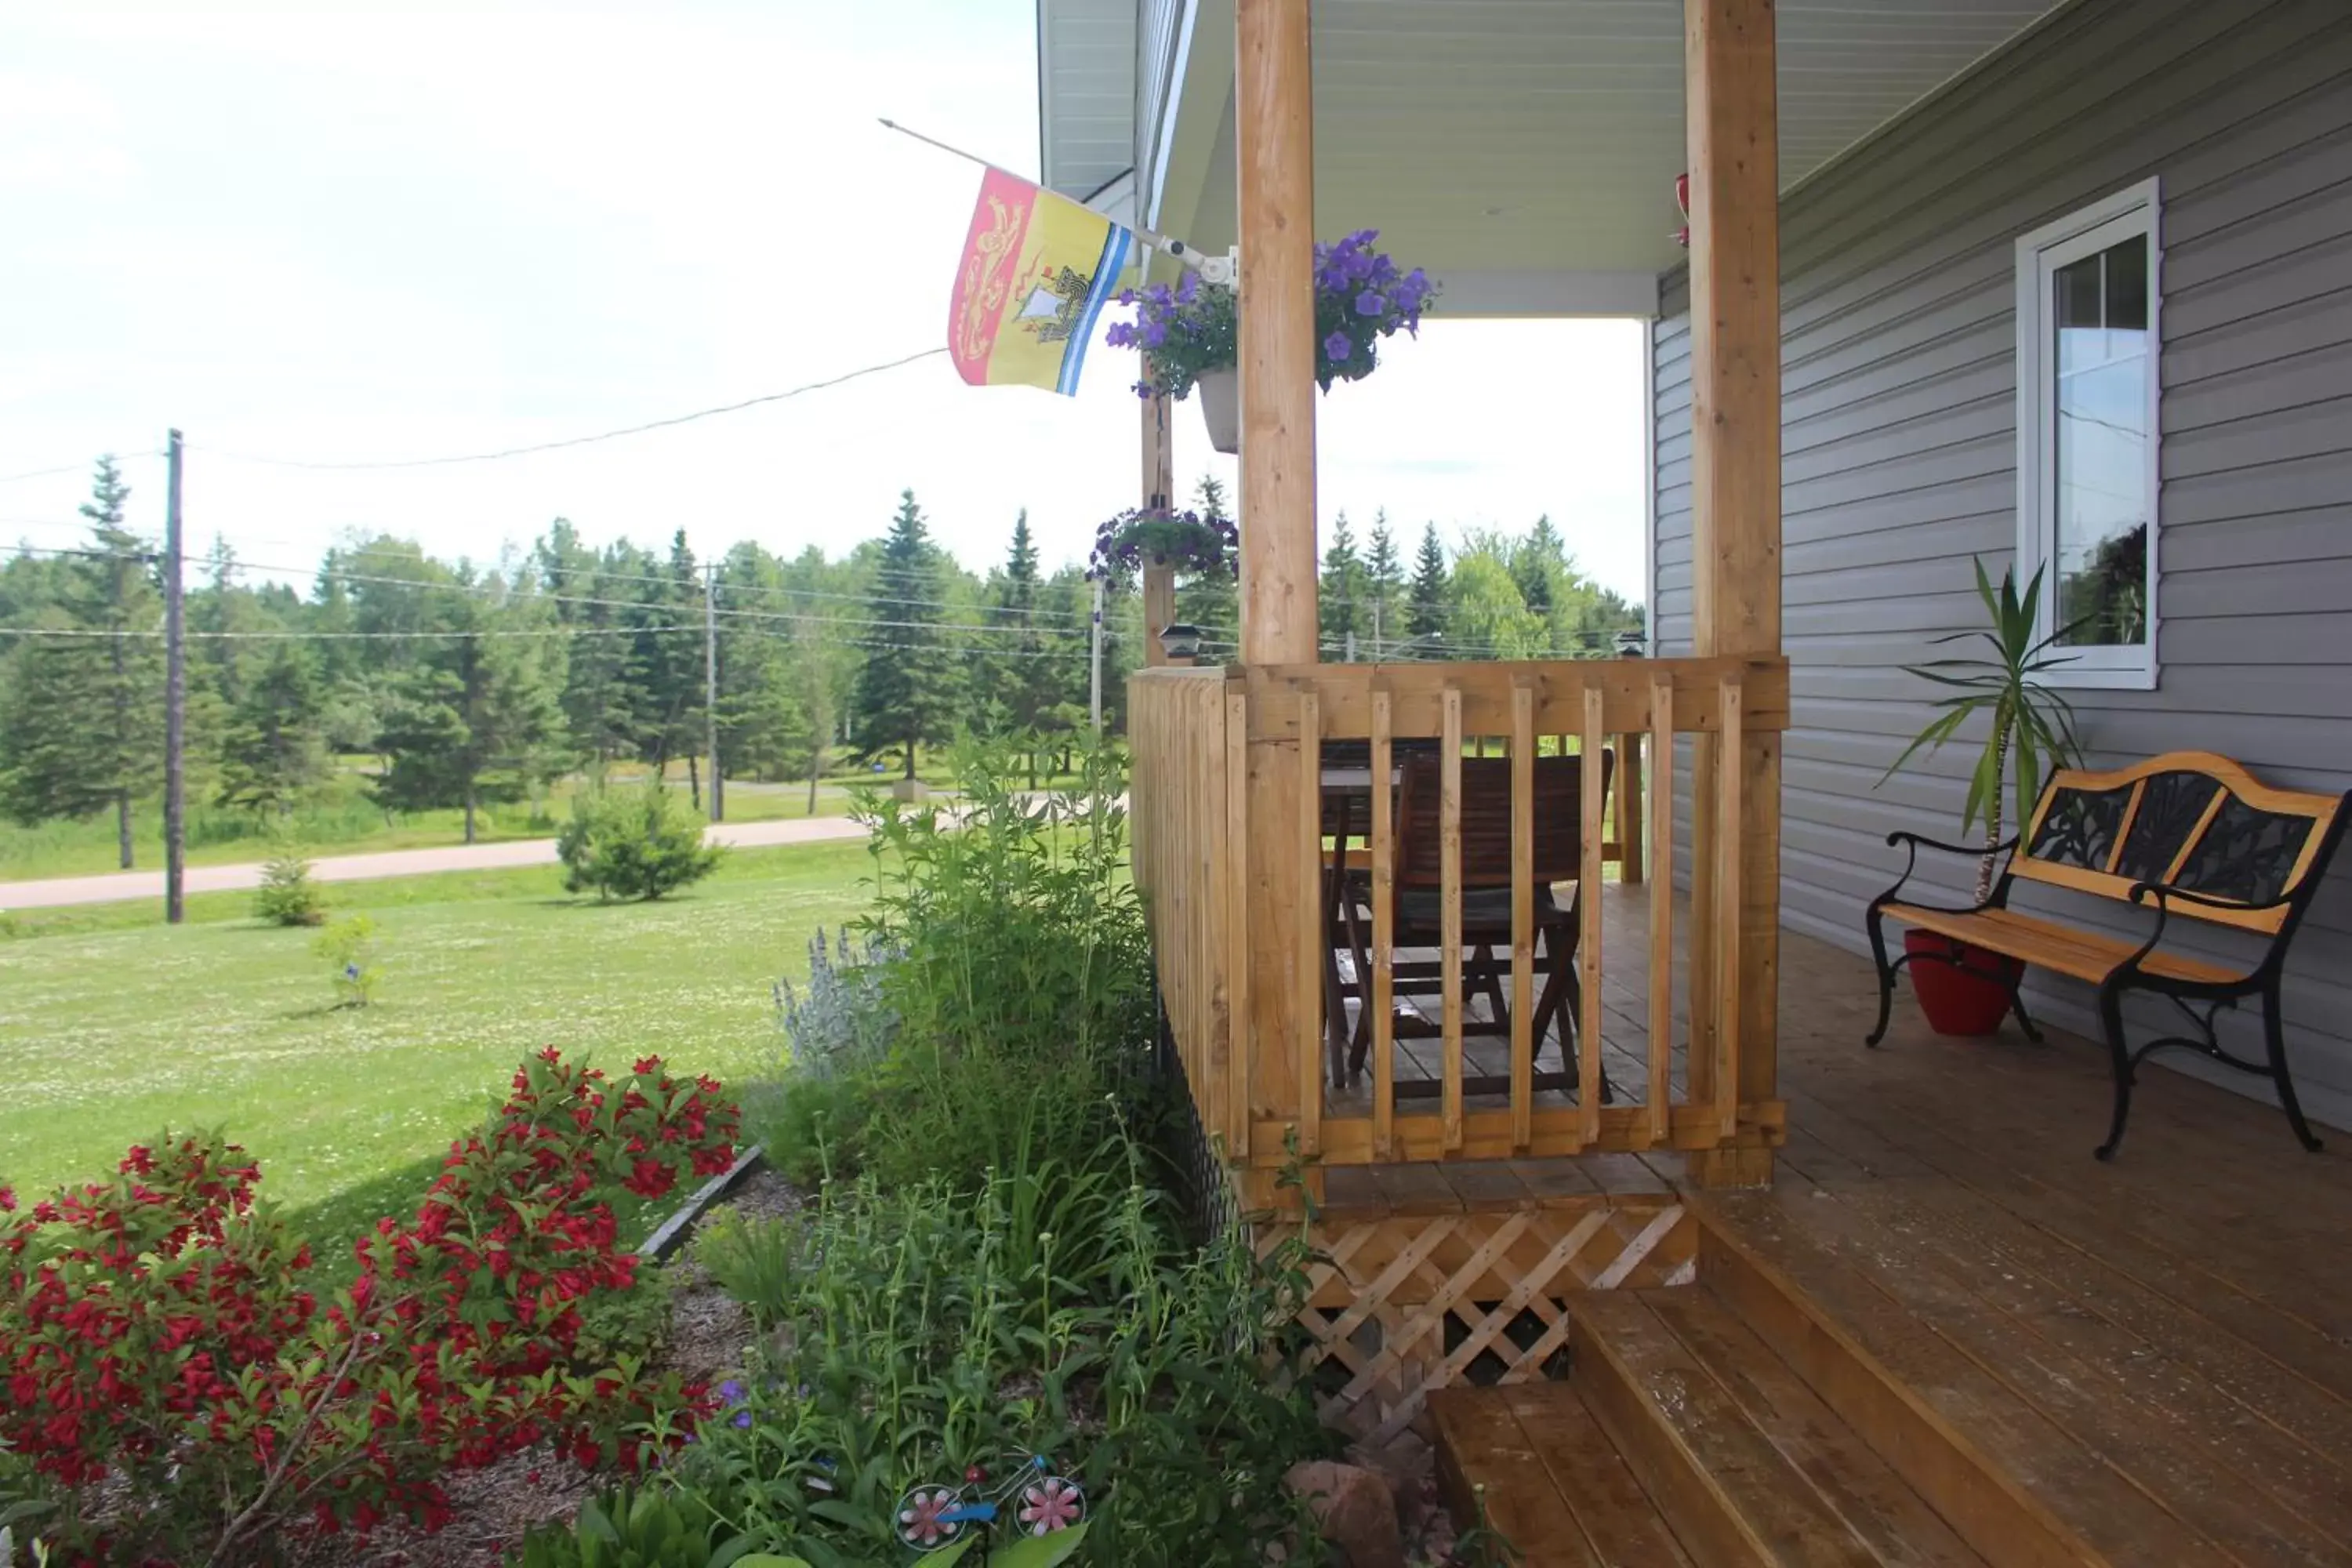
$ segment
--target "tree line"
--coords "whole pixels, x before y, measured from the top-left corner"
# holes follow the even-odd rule
[[[483,806],[540,798],[555,779],[633,764],[683,780],[699,808],[712,712],[705,684],[709,624],[716,622],[716,732],[726,778],[809,783],[848,760],[914,776],[921,752],[971,732],[1034,736],[1032,771],[1049,768],[1088,723],[1092,586],[1077,565],[1045,566],[1024,512],[1014,520],[1003,558],[981,574],[934,543],[918,500],[908,491],[885,533],[834,559],[814,545],[789,558],[746,541],[705,562],[678,531],[663,551],[622,540],[593,546],[565,520],[491,562],[438,559],[395,535],[349,539],[326,552],[304,589],[265,578],[222,543],[188,566],[188,799],[265,816],[289,813],[328,785],[341,758],[363,757],[369,795],[387,813],[461,809],[469,842]],[[123,867],[134,862],[133,809],[160,790],[163,770],[162,563],[154,541],[130,524],[131,492],[112,458],[98,462],[79,548],[21,547],[0,566],[0,813],[24,825],[112,814]],[[1474,535],[1450,553],[1429,526],[1408,571],[1385,517],[1376,518],[1361,548],[1344,515],[1333,521],[1322,572],[1324,657],[1441,658],[1570,657],[1605,652],[1616,631],[1641,626],[1640,609],[1582,576],[1548,519],[1522,536]],[[1113,592],[1105,616],[1105,723],[1123,727],[1125,677],[1145,659],[1139,594]],[[1207,575],[1179,585],[1179,615],[1203,629],[1205,658],[1233,658],[1238,637],[1234,583]],[[1203,480],[1195,505],[1223,516],[1227,501],[1214,480]]]

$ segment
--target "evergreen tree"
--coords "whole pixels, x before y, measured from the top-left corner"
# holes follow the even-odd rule
[[[1443,638],[1447,629],[1450,583],[1446,557],[1433,521],[1426,523],[1416,558],[1407,614],[1407,627],[1413,639],[1429,639],[1417,651],[1420,657],[1430,657],[1433,642]]]
[[[88,633],[64,609],[52,605],[36,611],[25,624],[34,635],[11,639],[18,644],[0,686],[0,811],[26,826],[58,818],[89,816],[117,802],[116,780],[91,763],[89,742],[103,712],[110,679],[107,640]]]
[[[1377,512],[1363,562],[1368,603],[1364,616],[1373,638],[1371,658],[1382,658],[1382,649],[1401,640],[1406,626],[1402,614],[1405,585],[1403,568],[1384,509]]]
[[[704,590],[696,559],[681,529],[675,533],[668,559],[653,575],[658,581],[640,586],[645,605],[637,639],[635,677],[642,686],[645,705],[638,740],[638,757],[661,775],[671,759],[683,755],[688,761],[692,798],[698,810],[701,797],[699,773],[705,695]]]
[[[1526,607],[1540,617],[1548,617],[1556,598],[1556,588],[1568,574],[1564,543],[1546,515],[1540,515],[1527,538],[1516,544],[1509,552],[1509,569]]]
[[[945,604],[942,563],[912,490],[902,491],[901,503],[879,552],[876,584],[871,602],[876,636],[869,640],[887,646],[869,651],[858,687],[855,710],[859,749],[869,757],[893,745],[904,747],[904,778],[916,778],[918,746],[950,738],[958,694],[958,665],[937,626]]]
[[[1328,658],[1343,657],[1349,634],[1370,633],[1366,571],[1358,554],[1349,521],[1343,510],[1336,515],[1324,558],[1318,596],[1318,618]]]
[[[436,595],[436,631],[418,668],[389,703],[382,742],[390,761],[376,792],[389,810],[462,806],[467,844],[476,841],[478,810],[482,804],[519,800],[561,769],[553,743],[560,731],[561,640],[534,634],[552,619],[532,614],[534,602],[520,595],[494,604],[499,584],[494,577],[484,584],[493,595],[446,591]],[[459,590],[477,586],[460,578]]]
[[[1201,628],[1204,642],[1203,662],[1214,663],[1229,653],[1237,658],[1239,629],[1237,582],[1233,573],[1195,574],[1178,586],[1179,619]],[[1192,508],[1206,521],[1225,521],[1232,517],[1223,486],[1212,475],[1203,475],[1198,484]]]
[[[131,493],[110,455],[98,460],[89,500],[79,509],[91,526],[88,552],[58,584],[60,601],[43,619],[43,630],[89,636],[27,637],[16,663],[0,721],[0,806],[27,824],[64,816],[87,816],[111,804],[116,815],[119,864],[126,870],[134,865],[131,802],[160,784],[163,756],[161,608],[148,542],[128,530],[124,513]]]
[[[990,705],[1001,728],[1014,735],[1032,740],[1045,731],[1059,699],[1045,628],[1040,623],[1044,582],[1033,534],[1024,508],[1018,515],[994,597],[998,625],[992,637],[998,647],[993,672],[994,693]],[[1038,752],[1033,743],[1026,749],[1030,786],[1037,785]]]
[[[285,814],[326,780],[330,763],[322,733],[323,697],[310,656],[298,643],[280,642],[234,708],[224,741],[220,803]]]

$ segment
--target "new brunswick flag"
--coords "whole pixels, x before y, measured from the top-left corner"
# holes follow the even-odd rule
[[[992,167],[984,176],[955,285],[950,326],[950,350],[959,374],[971,384],[1029,384],[1075,395],[1088,342],[1102,308],[1114,290],[1135,243],[1131,231],[1081,205]]]

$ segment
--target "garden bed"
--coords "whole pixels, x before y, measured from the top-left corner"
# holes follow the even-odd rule
[[[583,1505],[611,1485],[611,1476],[583,1468],[546,1444],[456,1479],[448,1489],[454,1516],[441,1531],[429,1533],[402,1523],[381,1528],[364,1542],[347,1536],[312,1538],[293,1557],[294,1568],[486,1568],[506,1562],[529,1531],[572,1520]],[[675,1373],[688,1382],[715,1383],[740,1366],[753,1331],[747,1310],[673,1244],[664,1271],[669,1292],[668,1321],[650,1370]],[[698,1218],[719,1204],[748,1217],[782,1218],[799,1212],[804,1198],[783,1176],[756,1164],[756,1151],[748,1151],[736,1170],[714,1178],[655,1233],[672,1231],[682,1241]]]

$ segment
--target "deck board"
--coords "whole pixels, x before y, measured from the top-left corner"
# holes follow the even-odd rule
[[[2004,1483],[2117,1563],[2352,1563],[2352,1138],[2309,1154],[2293,1143],[2280,1112],[2156,1063],[2143,1070],[2129,1131],[2113,1164],[2089,1157],[2105,1128],[2110,1095],[2105,1047],[2053,1028],[2043,1048],[2010,1031],[1986,1041],[1934,1037],[1903,994],[1885,1047],[1864,1049],[1876,994],[1867,961],[1797,932],[1781,933],[1780,1065],[1790,1130],[1771,1192],[1706,1196],[1708,1213],[1767,1251],[1828,1318],[1873,1351],[1968,1448],[2003,1467]],[[1608,888],[1602,1058],[1621,1100],[1639,1101],[1647,1039],[1646,888]],[[1680,1161],[1624,1155],[1520,1163],[1514,1175],[1533,1194],[1632,1191],[1680,1179]],[[1934,1562],[1952,1545],[1923,1526],[1904,1549]],[[1660,1315],[1682,1329],[1679,1305]]]
[[[1868,962],[1787,931],[1781,936],[1780,1082],[1790,1123],[1772,1192],[1708,1199],[1795,1243],[1817,1300],[1851,1325],[1926,1335],[1937,1347],[1907,1368],[1954,1426],[2001,1457],[2032,1493],[2114,1545],[2117,1562],[2231,1560],[2243,1564],[2352,1562],[2352,1262],[2340,1238],[2352,1226],[2352,1163],[2337,1146],[2312,1155],[2293,1143],[2280,1112],[2183,1074],[2144,1068],[2127,1137],[2112,1165],[2089,1158],[2105,1126],[2110,1090],[2104,1047],[2053,1028],[2042,1048],[2010,1030],[1987,1041],[1941,1039],[1926,1031],[1906,994],[1883,1050],[1860,1047],[1876,1007]],[[2007,1423],[2065,1438],[2065,1448],[2023,1443]],[[2108,1479],[2084,1479],[2074,1456],[2092,1457]],[[1947,1356],[1966,1363],[1966,1374],[1939,1382]],[[1971,1387],[1989,1403],[1973,1408],[1956,1394]]]

